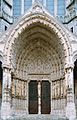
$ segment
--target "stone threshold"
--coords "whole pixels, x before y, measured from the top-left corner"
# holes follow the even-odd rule
[[[67,120],[69,119],[63,118],[59,118],[59,116],[54,116],[46,114],[48,115],[37,115],[31,114],[32,115],[19,116],[21,117],[17,116],[12,116],[11,118],[7,119],[4,120]]]

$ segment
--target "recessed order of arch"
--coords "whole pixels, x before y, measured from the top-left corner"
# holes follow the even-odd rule
[[[49,42],[50,42],[50,44],[54,45],[53,43],[55,42],[55,46],[58,46],[56,47],[60,46],[59,48],[63,48],[61,47],[60,43],[61,44],[59,40],[57,39],[59,39],[57,35],[52,31],[54,30],[50,31],[46,28],[45,29],[45,25],[44,27],[40,26],[39,27],[37,23],[35,27],[35,24],[33,28],[33,25],[31,28],[31,25],[29,29],[28,27],[27,29],[22,32],[24,33],[19,34],[19,35],[18,39],[13,40],[16,41],[14,43],[18,45],[15,47],[20,47],[20,43],[23,47],[25,44],[27,45],[31,39],[35,39],[37,37],[38,38],[39,37],[43,37],[45,40],[47,38],[48,39],[49,37],[50,41],[46,40]]]

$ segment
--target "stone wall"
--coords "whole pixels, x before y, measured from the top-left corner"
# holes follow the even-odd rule
[[[26,81],[16,78],[17,79],[13,78],[15,79],[12,79],[11,93],[12,97],[11,99],[12,111],[13,111],[12,114],[15,114],[13,113],[18,114],[19,114],[23,111],[27,112],[26,111],[27,105],[26,94],[26,90],[27,92],[26,87]]]
[[[65,112],[66,102],[66,90],[65,79],[63,78],[64,79],[57,80],[52,82],[52,113],[50,114],[61,116],[61,117],[65,116]]]
[[[28,113],[28,95],[26,95],[30,93],[28,93],[27,82],[26,80],[22,80],[18,78],[13,78],[12,80],[11,93],[12,97],[11,100],[12,114],[18,115],[23,113],[24,114]],[[62,117],[66,116],[65,115],[66,99],[66,92],[65,79],[63,78],[64,79],[60,79],[53,81],[52,80],[51,91],[51,113],[52,115],[56,115]]]

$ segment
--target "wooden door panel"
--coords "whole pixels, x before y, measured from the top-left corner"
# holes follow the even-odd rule
[[[29,114],[38,114],[38,86],[37,81],[31,81],[29,84]]]
[[[51,102],[50,97],[50,93],[51,95],[50,90],[50,85],[49,81],[42,81],[41,86],[41,113],[44,114],[50,114],[51,108],[51,103],[50,100]]]

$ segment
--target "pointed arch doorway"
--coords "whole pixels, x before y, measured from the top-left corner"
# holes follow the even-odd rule
[[[40,81],[39,79],[39,81],[35,80],[31,80],[29,83],[28,87],[29,89],[29,95],[28,100],[29,104],[28,102],[29,106],[29,111],[28,109],[29,113],[30,114],[50,114],[51,110],[51,91],[50,82],[47,80]]]

